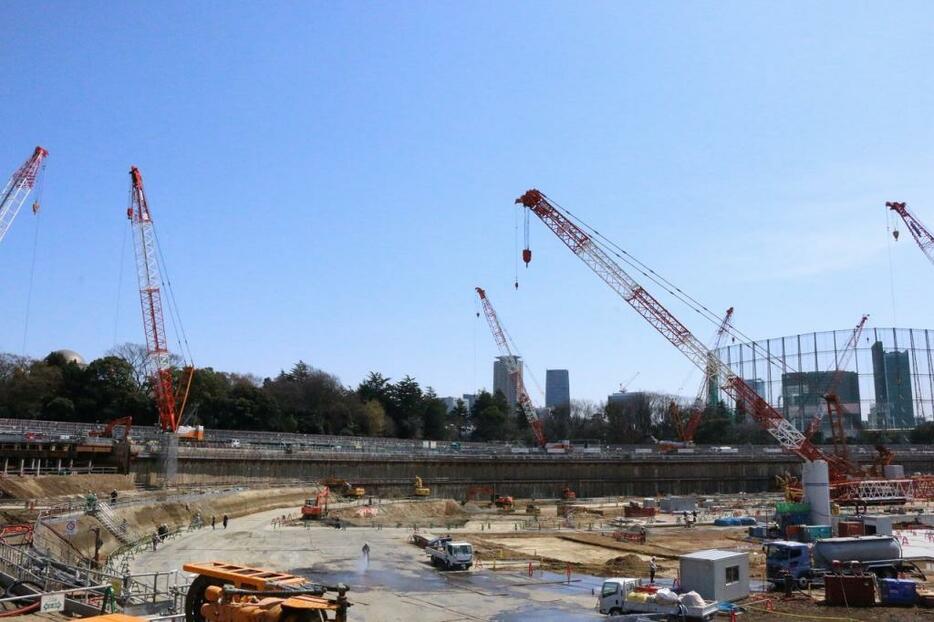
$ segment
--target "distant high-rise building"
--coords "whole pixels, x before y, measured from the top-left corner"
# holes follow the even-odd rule
[[[916,424],[913,412],[912,381],[910,368],[909,351],[892,351],[886,352],[881,341],[877,341],[871,346],[876,404],[876,417],[875,426],[879,428],[911,428]]]
[[[545,397],[546,407],[551,408],[566,407],[570,405],[569,376],[568,370],[562,369],[556,369],[554,370],[546,370],[546,395]]]
[[[501,391],[505,396],[509,405],[514,407],[517,402],[517,379],[509,374],[508,369],[509,356],[501,356],[496,358],[494,365],[494,378],[493,386],[494,392]],[[515,365],[518,369],[519,381],[523,376],[523,365],[521,357],[514,356],[513,359]]]
[[[464,408],[469,412],[472,408],[477,396],[473,394],[463,394],[460,398],[451,396],[440,398],[443,403],[444,403],[448,413],[450,413],[456,407],[458,402],[463,402]]]
[[[785,417],[804,433],[815,416],[821,416],[821,430],[825,438],[830,438],[832,434],[830,417],[827,412],[827,404],[823,397],[837,375],[838,371],[819,371],[815,372],[789,372],[782,374],[782,401]],[[834,390],[840,404],[848,415],[843,422],[844,430],[847,436],[855,436],[860,426],[861,416],[861,406],[858,373],[840,370]]]

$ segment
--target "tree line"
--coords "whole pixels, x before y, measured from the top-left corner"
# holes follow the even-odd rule
[[[438,440],[504,441],[533,444],[532,429],[521,410],[510,406],[502,392],[478,391],[471,405],[458,399],[451,410],[429,385],[423,388],[411,375],[395,380],[373,371],[355,386],[346,386],[334,375],[301,361],[271,378],[204,368],[194,370],[182,423],[212,428]],[[149,384],[145,346],[124,344],[82,367],[54,352],[42,360],[0,353],[0,417],[97,423],[132,415],[135,425],[154,425],[158,419]],[[633,444],[678,438],[669,412],[673,399],[682,410],[689,405],[664,394],[641,392],[628,395],[625,400],[606,403],[572,400],[570,404],[540,413],[546,438],[553,440],[587,440],[608,444]],[[697,443],[722,445],[775,442],[743,413],[735,413],[721,403],[706,408],[694,438]],[[924,423],[910,433],[880,435],[876,432],[861,432],[860,442],[934,442],[934,423]],[[183,373],[180,368],[175,371],[179,385]]]

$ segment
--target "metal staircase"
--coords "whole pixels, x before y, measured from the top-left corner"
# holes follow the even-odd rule
[[[98,501],[90,514],[94,516],[112,534],[123,544],[128,544],[139,540],[141,536],[130,529],[125,520],[118,519],[110,505],[105,502]]]

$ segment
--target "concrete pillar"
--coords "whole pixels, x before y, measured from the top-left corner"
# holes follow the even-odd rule
[[[20,462],[20,476],[24,476],[24,471],[25,459],[21,457]]]
[[[62,470],[62,462],[61,458],[58,458],[57,461],[57,473],[60,474]]]
[[[810,521],[812,525],[831,525],[831,510],[828,466],[825,461],[819,460],[804,463],[802,467],[802,480],[804,495],[804,500],[810,504]]]

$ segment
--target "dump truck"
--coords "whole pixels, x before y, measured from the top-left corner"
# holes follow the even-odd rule
[[[468,570],[473,564],[473,549],[471,544],[466,542],[454,542],[450,536],[446,536],[430,540],[424,548],[433,566],[446,570]]]
[[[661,614],[669,616],[673,619],[709,620],[716,616],[718,611],[718,604],[714,601],[705,601],[697,599],[704,604],[688,604],[684,602],[662,603],[636,600],[637,589],[640,580],[633,578],[610,578],[603,581],[598,600],[598,611],[605,615],[619,615],[625,613],[638,613]]]
[[[183,570],[197,575],[190,586],[185,599],[184,611],[186,622],[224,622],[232,620],[243,622],[346,622],[349,604],[346,594],[349,589],[346,585],[326,586],[299,576],[215,561],[203,563],[191,563],[183,565]]]
[[[923,577],[923,573],[916,564],[903,558],[901,548],[897,540],[890,536],[835,537],[819,540],[812,545],[793,541],[779,540],[766,543],[763,548],[766,554],[766,578],[773,582],[784,581],[785,576],[790,576],[803,587],[809,582],[821,582],[825,572],[848,572],[857,570],[871,572],[881,578],[896,578],[900,572]]]

